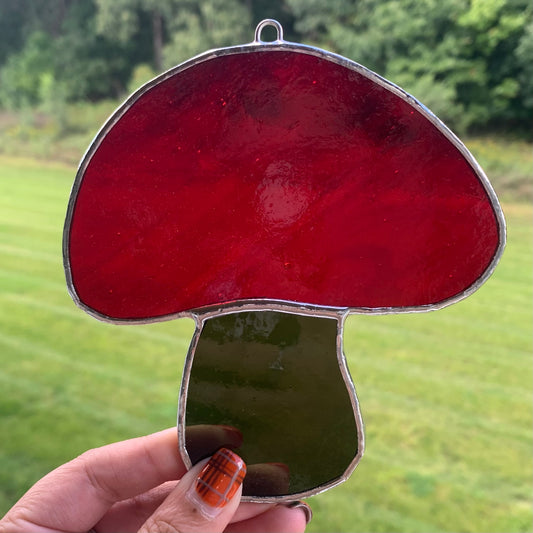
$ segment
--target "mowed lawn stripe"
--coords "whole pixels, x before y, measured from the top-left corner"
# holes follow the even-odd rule
[[[18,257],[27,258],[36,261],[51,263],[57,265],[58,263],[58,254],[53,252],[39,251],[32,247],[16,246],[8,244],[0,243],[0,256],[10,255]]]
[[[349,361],[356,365],[361,361],[379,360],[383,352],[394,352],[394,358],[403,359],[409,362],[425,365],[433,359],[439,359],[442,363],[442,368],[446,367],[447,362],[459,370],[479,373],[479,365],[490,363],[489,373],[499,369],[514,383],[519,383],[527,388],[527,377],[519,371],[528,372],[531,367],[531,352],[527,347],[527,335],[522,340],[522,333],[514,333],[508,337],[514,340],[519,336],[521,341],[516,343],[517,347],[505,345],[505,353],[502,357],[502,347],[496,343],[488,342],[479,336],[469,335],[459,338],[456,329],[450,338],[454,343],[434,343],[435,332],[414,330],[406,334],[404,328],[392,325],[380,324],[371,325],[367,324],[358,326],[352,337],[348,330],[346,334],[349,338],[345,348]],[[497,379],[502,380],[500,373]],[[360,331],[364,326],[365,332]],[[382,341],[385,336],[387,341]]]
[[[36,202],[32,191],[32,202],[21,202],[19,198],[4,198],[4,202],[0,202],[0,220],[4,223],[8,222],[13,224],[22,225],[26,222],[27,223],[33,219],[40,219],[47,231],[54,231],[54,225],[65,217],[66,207],[60,211],[58,208],[58,199],[54,198],[47,199]]]
[[[512,423],[503,417],[499,420],[494,417],[479,411],[469,412],[461,411],[439,401],[413,398],[397,392],[393,392],[387,389],[367,385],[361,398],[364,402],[362,408],[364,421],[369,431],[373,429],[371,423],[380,422],[380,418],[387,413],[395,413],[395,409],[402,412],[398,413],[399,418],[408,418],[407,422],[416,423],[415,417],[423,422],[426,427],[449,432],[453,427],[481,430],[480,438],[489,440],[488,444],[492,445],[492,440],[498,436],[507,439],[527,454],[531,443],[531,435],[527,428],[524,424]]]
[[[49,269],[45,270],[45,276],[39,276],[34,273],[22,272],[18,269],[12,268],[8,269],[0,268],[0,285],[7,291],[13,294],[18,294],[21,289],[45,289],[48,293],[53,292],[64,293],[66,286],[64,279],[62,280],[54,273],[50,273]]]
[[[80,320],[84,322],[89,321],[92,323],[95,319],[89,316],[74,304],[70,298],[63,304],[54,304],[42,298],[29,296],[21,294],[6,294],[0,296],[0,300],[4,299],[14,305],[27,306],[42,311],[44,316],[49,315],[51,319],[56,315],[63,316],[76,321]],[[123,330],[127,329],[127,334],[129,335],[145,337],[166,343],[174,347],[178,347],[182,349],[187,349],[191,341],[181,334],[181,327],[178,335],[173,335],[154,330],[152,325],[117,325],[116,327]],[[66,288],[63,283],[61,287],[61,296],[63,297],[66,292]]]
[[[512,491],[503,486],[500,499],[494,492],[482,492],[487,483],[495,482],[494,491],[498,490],[499,480],[487,478],[484,471],[478,479],[472,479],[467,465],[459,465],[451,483],[445,474],[429,463],[428,471],[414,461],[410,469],[401,463],[376,460],[372,457],[364,457],[369,460],[365,469],[362,464],[358,469],[359,484],[348,482],[352,496],[347,504],[341,505],[340,499],[329,493],[324,494],[317,508],[315,501],[310,501],[317,514],[325,516],[323,523],[331,524],[331,519],[339,512],[343,513],[338,519],[340,524],[344,524],[344,531],[370,531],[411,533],[415,531],[462,532],[487,532],[530,531],[531,513],[529,499],[522,496],[517,497]],[[390,523],[380,520],[378,510],[385,511],[384,516],[393,516],[394,520]],[[320,529],[316,531],[339,531],[340,529]],[[350,517],[347,525],[346,517]]]
[[[409,360],[392,358],[385,358],[377,356],[360,357],[356,364],[357,371],[363,380],[365,374],[372,374],[380,377],[383,383],[390,383],[399,376],[419,383],[422,381],[432,387],[436,384],[448,388],[450,393],[474,390],[483,394],[492,394],[503,400],[510,398],[526,402],[531,399],[531,391],[525,383],[520,387],[515,385],[511,386],[501,383],[502,373],[498,374],[497,379],[488,380],[484,375],[468,375],[464,372],[458,372],[451,368],[440,365],[419,364]],[[512,372],[512,376],[516,376],[516,372]]]
[[[376,443],[375,450],[365,456],[365,460],[377,464],[371,468],[389,467],[405,473],[418,472],[421,477],[425,477],[439,483],[451,485],[456,490],[464,492],[466,497],[473,497],[493,503],[499,503],[504,499],[519,505],[529,500],[530,492],[523,484],[519,484],[514,480],[502,474],[500,470],[492,468],[479,468],[473,471],[465,468],[466,463],[458,463],[455,468],[450,469],[445,461],[435,460],[435,455],[414,453],[409,450],[402,450],[401,456],[389,448]]]
[[[4,298],[9,303],[0,309],[1,334],[10,335],[19,339],[19,343],[27,343],[29,350],[33,344],[41,349],[43,356],[55,357],[58,353],[72,360],[85,360],[104,367],[114,366],[123,374],[135,374],[149,383],[152,375],[156,384],[158,378],[164,378],[164,382],[168,384],[175,383],[177,389],[185,355],[194,327],[192,320],[180,320],[162,324],[155,324],[139,326],[115,326],[99,322],[79,310],[74,309],[74,313],[54,314],[48,310],[32,306],[28,307],[24,301],[18,302],[14,299]],[[152,374],[144,374],[147,370],[151,370]],[[36,348],[33,352],[38,353],[40,349]]]
[[[58,241],[57,223],[48,223],[40,220],[39,227],[35,228],[36,217],[32,217],[27,219],[19,219],[15,220],[4,219],[0,220],[0,226],[5,239],[8,231],[14,232],[9,238],[17,240],[15,242],[21,243],[25,240],[30,242],[24,243],[33,246],[51,243],[53,237],[53,243]]]
[[[72,354],[68,354],[52,348],[47,344],[31,342],[23,337],[0,332],[0,344],[14,352],[18,353],[17,357],[9,367],[15,368],[24,363],[26,365],[34,363],[35,367],[39,366],[39,362],[43,360],[56,363],[67,372],[81,372],[85,374],[93,374],[95,379],[102,380],[102,379],[127,386],[136,387],[146,386],[146,381],[143,377],[125,373],[122,369],[113,369],[97,363],[86,362],[85,360],[75,359]]]
[[[41,383],[36,387],[35,381],[30,379],[23,379],[12,374],[6,374],[0,371],[0,383],[6,392],[10,392],[13,396],[27,395],[31,394],[39,399],[40,403],[48,403],[48,407],[52,406],[46,400],[50,395],[54,397],[54,403],[58,403],[59,400],[66,401],[72,414],[76,413],[99,422],[104,422],[110,426],[118,426],[125,430],[135,427],[140,428],[145,427],[148,432],[151,428],[151,424],[141,417],[127,412],[126,410],[118,409],[104,401],[100,400],[93,400],[87,397],[77,397],[73,395],[68,395],[64,393],[58,393],[53,384],[45,384]],[[45,405],[41,405],[41,410],[44,406]]]

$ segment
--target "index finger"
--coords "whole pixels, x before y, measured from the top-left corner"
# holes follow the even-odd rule
[[[86,531],[94,526],[114,503],[139,495],[167,481],[179,479],[185,474],[186,468],[179,454],[176,427],[153,434],[117,443],[88,451],[77,458],[61,466],[37,482],[9,512],[1,522],[15,525],[14,529],[30,530],[39,527],[67,531]]]

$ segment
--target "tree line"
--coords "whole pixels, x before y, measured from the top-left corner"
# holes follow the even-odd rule
[[[533,115],[533,6],[529,0],[0,0],[0,108],[14,110],[39,105],[51,99],[69,102],[121,97],[152,76],[207,49],[250,42],[257,23],[264,18],[275,18],[284,25],[284,39],[317,46],[343,55],[377,72],[413,94],[446,122],[459,131],[516,131],[530,137]]]

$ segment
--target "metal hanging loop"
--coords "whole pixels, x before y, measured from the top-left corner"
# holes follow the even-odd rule
[[[277,21],[273,19],[263,19],[257,26],[255,32],[254,39],[254,43],[259,43],[263,44],[271,42],[283,42],[283,28],[281,24]],[[261,33],[263,29],[268,26],[271,26],[275,28],[277,38],[273,41],[265,41],[261,39]]]

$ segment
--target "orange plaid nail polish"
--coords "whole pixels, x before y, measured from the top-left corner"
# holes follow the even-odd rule
[[[195,485],[196,499],[207,507],[211,509],[210,515],[217,510],[221,510],[233,497],[242,483],[246,473],[246,466],[244,462],[237,454],[226,448],[220,448],[211,458],[200,473]]]

